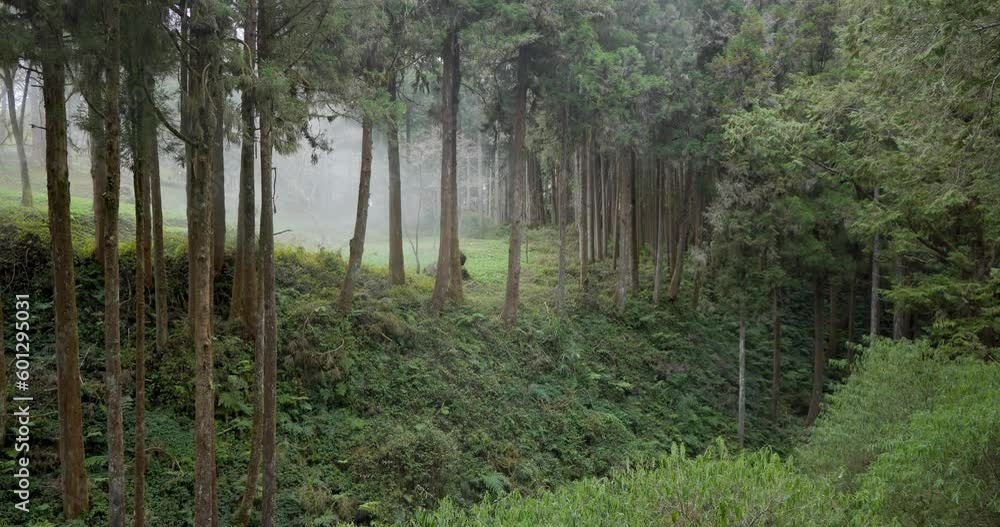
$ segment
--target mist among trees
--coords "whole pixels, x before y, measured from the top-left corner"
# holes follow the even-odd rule
[[[1000,6],[990,1],[838,0],[1,0],[0,205],[1,466],[31,468],[31,508],[14,492],[0,497],[0,525],[499,525],[997,525],[1000,521],[1000,262],[1000,107],[994,97],[1000,72]],[[30,450],[12,408],[28,391],[32,397]],[[29,358],[31,384],[17,377]]]

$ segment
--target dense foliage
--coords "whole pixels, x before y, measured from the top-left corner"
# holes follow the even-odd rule
[[[417,523],[424,526],[481,525],[525,526],[538,525],[698,525],[703,526],[756,524],[797,526],[894,525],[991,526],[1000,521],[1000,483],[996,465],[1000,448],[1000,369],[994,364],[952,357],[925,342],[894,344],[881,339],[869,350],[850,379],[831,398],[831,405],[812,431],[809,442],[785,462],[768,450],[730,454],[723,445],[714,446],[693,460],[677,450],[654,465],[617,472],[605,479],[581,481],[529,499],[515,494],[488,500],[468,511],[446,502],[436,512],[419,514]]]

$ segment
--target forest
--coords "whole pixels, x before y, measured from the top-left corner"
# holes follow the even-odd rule
[[[415,526],[788,526],[994,527],[1000,524],[1000,81],[1000,2],[988,0],[0,0],[0,481],[0,526]]]

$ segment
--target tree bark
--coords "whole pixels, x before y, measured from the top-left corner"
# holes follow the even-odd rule
[[[880,315],[879,317],[879,269],[880,235],[876,230],[872,244],[871,279],[870,308],[870,320],[869,324],[870,336],[872,340],[878,336]],[[877,205],[879,199],[879,188],[876,186],[874,193],[874,200]]]
[[[132,95],[129,111],[132,117],[133,181],[135,201],[135,222],[137,259],[135,269],[135,289],[134,293],[136,324],[135,343],[135,424],[134,527],[143,527],[145,518],[145,333],[146,308],[146,269],[145,264],[148,244],[146,240],[148,219],[146,215],[146,184],[150,164],[149,151],[150,143],[146,141],[148,134],[144,129],[151,125],[147,121],[143,106],[135,97],[139,83],[144,82],[141,70],[131,81]]]
[[[440,238],[437,271],[432,297],[432,307],[435,312],[440,312],[448,301],[461,302],[463,295],[458,233],[457,158],[457,137],[460,81],[460,57],[457,22],[453,22],[449,27],[442,48],[441,56],[443,65],[442,86],[442,139],[441,216]]]
[[[213,147],[216,130],[216,112],[213,108],[213,102],[219,56],[218,26],[208,5],[198,1],[191,6],[190,30],[191,52],[188,94],[185,100],[189,136],[195,142],[190,148],[192,154],[187,184],[188,248],[189,256],[189,318],[195,354],[195,458],[194,523],[199,526],[215,527],[216,523],[217,500],[215,455],[214,364],[211,333],[213,260]]]
[[[395,284],[405,284],[405,276],[403,246],[400,155],[399,148],[399,132],[395,119],[390,119],[387,128],[388,141],[389,185],[389,265],[390,283]],[[391,101],[395,103],[398,98],[398,86],[395,72],[390,72],[388,83],[388,89]]]
[[[19,120],[16,106],[15,89],[16,66],[6,68],[2,76],[6,87],[6,97],[10,119],[11,130],[14,137],[18,158],[21,183],[21,206],[30,208],[33,204],[33,197],[28,167],[27,156],[25,151],[23,130]],[[26,71],[25,90],[29,89],[30,84],[31,70]]]
[[[169,330],[169,321],[167,293],[168,282],[167,278],[164,243],[162,203],[158,150],[159,146],[156,119],[151,104],[147,99],[145,103],[147,120],[150,124],[145,129],[149,155],[149,183],[152,248],[152,260],[154,283],[155,317],[156,331],[156,349],[159,355],[165,351]],[[154,76],[147,74],[148,89],[152,94],[155,84]]]
[[[854,338],[855,328],[857,272],[856,268],[852,270],[849,279],[850,281],[849,286],[847,312],[846,317],[847,317],[846,356],[848,364],[853,364],[854,358]]]
[[[589,169],[586,159],[586,145],[589,141],[589,130],[584,146],[577,148],[576,157],[577,195],[577,203],[576,218],[578,239],[579,285],[582,290],[586,286],[587,278],[587,273],[590,257],[589,253],[590,241],[589,223],[590,205],[588,201],[589,177]]]
[[[225,133],[224,113],[226,101],[225,85],[221,82],[222,66],[220,61],[217,74],[220,81],[216,82],[212,95],[215,114],[215,126],[212,144],[212,208],[213,236],[212,249],[213,279],[220,274],[224,265],[226,232],[224,147]]]
[[[771,398],[771,417],[773,421],[777,421],[780,395],[781,373],[781,334],[782,330],[781,326],[780,307],[780,290],[777,285],[773,289],[772,322],[773,340],[772,363]]]
[[[556,175],[557,179],[554,190],[554,200],[558,213],[559,245],[557,289],[557,306],[560,313],[564,311],[565,303],[566,246],[566,218],[567,212],[566,207],[567,197],[567,173],[570,160],[568,140],[569,114],[568,107],[564,107],[564,114],[562,136],[562,150],[560,166]]]
[[[364,247],[369,206],[372,158],[372,119],[366,115],[362,121],[362,141],[361,164],[354,234],[350,242],[350,253],[344,281],[339,296],[339,305],[345,313],[349,311],[352,305],[354,288],[359,275]]]
[[[907,323],[908,314],[902,302],[896,301],[893,307],[893,340],[901,340],[906,335],[907,331],[906,327]],[[903,286],[905,279],[905,268],[902,257],[897,254],[894,259],[893,284],[893,288],[897,289]]]
[[[263,496],[261,519],[261,527],[275,527],[276,496],[278,491],[276,473],[276,435],[277,331],[274,256],[274,183],[272,173],[272,131],[275,118],[273,100],[258,101],[260,105],[260,151],[262,199],[260,235],[260,275],[261,328],[260,339],[262,350],[260,354],[263,363],[262,376],[261,450],[262,454]],[[271,58],[268,42],[271,1],[267,0],[258,0],[258,54],[261,61]]]
[[[526,169],[526,195],[528,202],[528,224],[529,228],[539,227],[546,223],[546,216],[543,187],[536,160],[534,153],[528,153],[526,157],[527,166]]]
[[[248,0],[244,26],[244,61],[250,77],[242,87],[241,100],[241,121],[242,125],[236,247],[231,308],[231,317],[240,320],[245,339],[252,343],[256,340],[257,316],[258,311],[256,294],[257,288],[257,274],[255,248],[255,193],[254,172],[256,137],[256,112],[254,92],[256,37],[256,0]],[[253,505],[246,503],[247,498],[245,494],[238,517],[242,519],[243,507]],[[255,482],[251,490],[255,492],[256,486]],[[255,475],[256,468],[252,468]]]
[[[6,390],[7,384],[7,361],[5,351],[6,345],[0,345],[0,365],[4,365],[0,369],[0,400],[0,430],[6,431],[7,419],[6,406],[7,394]],[[3,302],[0,302],[0,343],[5,343],[5,335],[6,321],[4,317]],[[0,433],[0,448],[5,447],[5,433]]]
[[[688,222],[686,216],[681,221],[681,223],[674,252],[674,258],[672,266],[672,273],[670,285],[667,296],[668,302],[674,302],[678,297],[682,281],[683,273],[684,258],[686,250],[686,240],[688,232]]]
[[[237,236],[232,303],[236,317],[240,318],[245,337],[253,345],[254,353],[253,407],[250,452],[244,489],[236,516],[236,524],[242,527],[249,525],[250,513],[256,496],[262,455],[262,426],[264,369],[263,348],[260,339],[262,318],[259,311],[260,281],[257,274],[257,258],[255,248],[255,194],[254,171],[256,136],[255,124],[256,104],[254,94],[257,36],[257,0],[248,0],[244,26],[244,58],[251,77],[242,88],[241,101],[242,131]]]
[[[655,235],[654,257],[655,261],[654,276],[653,305],[659,305],[661,295],[663,258],[663,231],[662,224],[664,220],[663,207],[663,197],[664,191],[662,187],[661,175],[659,169],[659,163],[657,163],[656,177],[655,204]]]
[[[818,415],[822,396],[825,373],[825,357],[823,333],[823,279],[818,276],[814,279],[814,340],[814,359],[812,389],[809,408],[805,423],[807,427],[812,426]]]
[[[527,50],[522,48],[519,53],[517,67],[517,86],[515,92],[515,102],[511,143],[512,163],[511,177],[513,184],[513,198],[511,202],[510,233],[508,252],[508,264],[505,299],[501,317],[508,326],[514,326],[518,317],[522,227],[525,215],[524,206],[524,189],[526,177],[525,146],[528,79],[528,61]]]
[[[640,206],[640,202],[637,196],[638,163],[635,148],[630,148],[629,193],[631,212],[629,219],[628,231],[630,252],[630,282],[631,288],[634,293],[638,293],[640,285],[639,278],[639,255],[641,248],[641,239],[639,234]]]
[[[106,0],[104,8],[106,38],[105,101],[105,141],[107,168],[107,188],[104,194],[104,203],[106,216],[103,234],[104,262],[104,316],[107,410],[109,522],[112,527],[123,527],[125,523],[125,513],[124,437],[122,401],[120,339],[120,285],[118,237],[121,141],[120,126],[120,54],[119,23],[120,3],[114,0]]]
[[[745,319],[745,308],[741,299],[740,308],[739,333],[739,369],[738,392],[738,440],[741,450],[744,446],[745,440],[745,381],[746,359],[746,342]]]
[[[107,215],[104,202],[104,197],[108,187],[107,176],[106,142],[105,137],[103,118],[92,108],[88,110],[90,151],[91,157],[91,172],[93,195],[93,207],[95,230],[95,259],[103,268],[104,256],[104,233]],[[94,88],[95,94],[101,91]],[[99,96],[102,101],[103,96]]]
[[[47,22],[44,26],[34,28],[42,54],[43,96],[45,111],[46,166],[49,228],[51,242],[54,294],[55,330],[59,439],[58,443],[61,471],[61,484],[63,511],[67,519],[79,519],[89,508],[82,425],[81,388],[78,327],[74,271],[74,260],[70,208],[70,188],[68,168],[67,125],[64,90],[65,80],[65,66],[62,3],[55,2],[45,15]]]
[[[615,293],[615,303],[618,314],[624,313],[631,274],[631,253],[634,249],[631,244],[632,194],[631,184],[632,180],[630,171],[625,170],[619,154],[617,175],[619,184],[618,248],[619,257],[617,261],[617,271],[618,275]]]
[[[839,277],[835,276],[830,279],[829,290],[829,310],[827,344],[825,354],[827,358],[831,358],[836,357],[837,353],[838,305],[838,299],[840,288],[840,282]]]
[[[270,527],[274,526],[275,498],[277,490],[276,471],[276,377],[277,373],[276,304],[274,277],[273,178],[271,177],[272,167],[271,117],[273,110],[269,107],[261,113],[261,140],[262,207],[260,241],[261,263],[262,341],[263,377],[262,433],[261,438],[263,462],[264,494],[261,525]]]

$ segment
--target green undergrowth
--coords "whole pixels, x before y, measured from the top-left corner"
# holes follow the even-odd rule
[[[694,460],[681,449],[645,466],[616,471],[611,477],[578,481],[532,498],[527,499],[516,493],[489,499],[471,509],[459,507],[446,500],[435,513],[418,513],[414,523],[421,527],[463,527],[470,526],[523,527],[578,526],[599,527],[767,525],[777,527],[843,526],[851,523],[847,508],[830,484],[803,477],[793,465],[768,450],[742,454],[731,454],[721,442]]]
[[[276,257],[279,318],[278,525],[317,525],[408,522],[415,510],[434,508],[443,497],[456,507],[472,506],[486,495],[532,494],[585,478],[610,476],[627,467],[656,461],[678,444],[694,454],[707,449],[717,437],[735,439],[737,326],[724,302],[706,288],[698,310],[684,294],[675,305],[653,306],[646,292],[637,293],[622,317],[613,313],[609,285],[614,273],[607,262],[594,265],[587,290],[578,288],[575,263],[567,271],[567,303],[562,314],[555,305],[557,246],[553,229],[529,231],[519,323],[508,329],[499,320],[506,266],[506,239],[463,239],[471,279],[465,283],[465,302],[436,316],[427,308],[434,279],[410,272],[405,286],[389,286],[384,266],[366,265],[350,314],[334,307],[345,264],[340,253],[279,246]],[[194,358],[186,328],[186,258],[182,236],[169,234],[167,256],[172,331],[166,349],[148,351],[147,382],[148,524],[192,525]],[[35,381],[40,384],[33,445],[37,505],[32,514],[37,525],[59,524],[60,511],[57,477],[55,389],[49,250],[42,216],[16,215],[5,209],[0,222],[0,248],[5,296],[28,290],[33,296]],[[223,525],[229,525],[243,486],[251,432],[253,354],[228,318],[232,261],[228,261],[215,286],[215,340],[218,485]],[[93,235],[80,213],[73,229],[80,246],[76,263],[87,460],[91,484],[91,512],[86,524],[106,523],[106,466],[102,275],[84,241]],[[748,445],[789,452],[808,399],[808,335],[789,323],[780,417],[776,423],[767,417],[770,362],[768,331],[761,319],[750,324]],[[123,350],[127,468],[131,470],[134,410],[134,245],[122,245]],[[0,498],[0,524],[12,519],[8,494]],[[9,469],[13,453],[8,435],[2,463]],[[646,259],[640,279],[649,285],[652,269]]]
[[[700,526],[743,525],[856,527],[893,526],[992,527],[1000,523],[1000,365],[975,358],[949,355],[923,341],[895,343],[880,339],[864,353],[855,373],[832,395],[808,442],[784,459],[768,449],[730,454],[721,442],[694,460],[675,448],[669,456],[637,468],[614,471],[609,477],[583,480],[529,497],[514,493],[489,498],[469,509],[446,499],[435,511],[418,511],[412,524],[422,527],[479,526],[527,527],[540,526]]]

